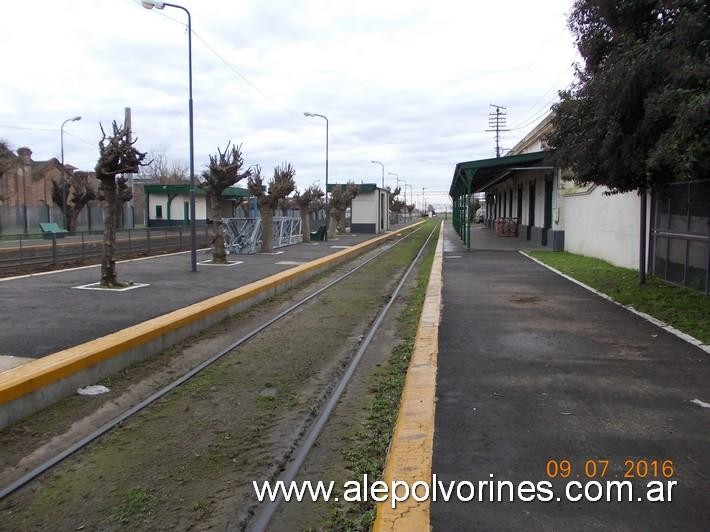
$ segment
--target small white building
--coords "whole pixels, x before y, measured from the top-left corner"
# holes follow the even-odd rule
[[[149,227],[155,227],[181,225],[186,225],[190,224],[189,192],[190,188],[189,184],[144,184],[146,212],[146,222]],[[229,187],[224,191],[220,200],[220,210],[223,217],[237,217],[237,205],[243,201],[249,194],[247,190],[239,187]],[[198,186],[195,196],[195,217],[198,225],[206,223],[208,216],[206,192]]]
[[[389,190],[380,188],[375,184],[361,184],[356,186],[358,187],[358,194],[352,201],[352,206],[351,233],[372,233],[376,234],[389,230]]]
[[[351,233],[377,234],[389,230],[389,190],[381,188],[372,183],[354,185],[358,188],[358,193],[351,203]],[[348,185],[336,184],[328,184],[328,191],[331,193],[335,186],[344,188]]]

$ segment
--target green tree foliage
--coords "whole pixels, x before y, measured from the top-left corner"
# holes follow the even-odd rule
[[[606,185],[612,193],[657,189],[670,181],[706,178],[710,176],[710,5],[704,0],[576,0],[568,21],[584,63],[577,66],[576,80],[571,89],[560,93],[561,101],[554,106],[554,130],[548,140],[560,166],[573,169],[576,183]]]
[[[223,153],[217,148],[217,155],[210,155],[210,163],[207,171],[203,172],[202,176],[203,180],[199,186],[205,190],[210,210],[210,219],[212,223],[212,233],[211,238],[212,258],[213,263],[223,264],[227,263],[224,241],[222,214],[219,201],[224,190],[240,181],[251,176],[251,169],[241,172],[244,165],[244,161],[241,151],[241,146],[232,145],[229,141]]]

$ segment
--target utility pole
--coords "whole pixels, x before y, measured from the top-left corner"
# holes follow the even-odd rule
[[[131,192],[131,198],[129,202],[129,209],[131,220],[130,227],[133,228],[134,226],[134,198],[134,187],[133,174],[129,172],[128,177],[128,181]],[[130,107],[126,107],[124,113],[124,126],[127,132],[127,136],[129,143],[132,142],[131,110]]]
[[[495,132],[496,152],[496,156],[498,159],[501,155],[500,138],[500,132],[511,131],[506,128],[506,107],[494,104],[490,104],[490,107],[495,108],[489,112],[489,129],[485,130],[487,132]]]

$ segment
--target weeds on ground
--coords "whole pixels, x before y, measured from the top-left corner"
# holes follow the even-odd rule
[[[118,522],[125,525],[129,523],[133,517],[149,514],[156,504],[155,498],[144,488],[140,487],[136,487],[130,489],[126,495],[124,502],[120,509],[116,513],[115,517]]]
[[[398,413],[400,400],[413,347],[431,269],[436,241],[432,239],[417,276],[416,286],[400,319],[400,336],[403,340],[393,349],[388,361],[375,378],[371,388],[374,394],[367,419],[362,428],[356,435],[351,444],[342,451],[348,469],[352,474],[352,479],[362,479],[365,473],[371,481],[382,479],[388,450]],[[345,532],[370,530],[376,515],[375,503],[370,501],[355,503],[344,503],[336,507],[332,513],[328,529]]]
[[[696,338],[707,344],[710,343],[710,298],[702,293],[667,283],[650,275],[645,285],[638,284],[638,271],[614,266],[606,261],[565,252],[533,251],[530,255],[568,275],[608,295],[619,302],[651,315]]]

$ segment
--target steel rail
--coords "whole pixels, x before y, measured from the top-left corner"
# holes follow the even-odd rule
[[[101,436],[197,375],[235,349],[284,317],[362,268],[396,245],[420,230],[423,226],[419,226],[380,251],[368,259],[276,315],[243,336],[239,339],[201,363],[180,377],[122,413],[110,420],[100,427],[8,485],[0,489],[0,501],[38,477]]]
[[[286,485],[294,481],[308,454],[324,427],[364,354],[413,269],[421,256],[438,226],[433,229],[404,273],[384,308],[380,312],[347,368],[316,420],[310,427],[306,436],[302,441],[293,459],[285,471],[276,482],[282,481]],[[262,532],[266,530],[283,499],[283,494],[280,490],[275,501],[270,501],[264,506],[254,522],[248,529],[254,532]]]

